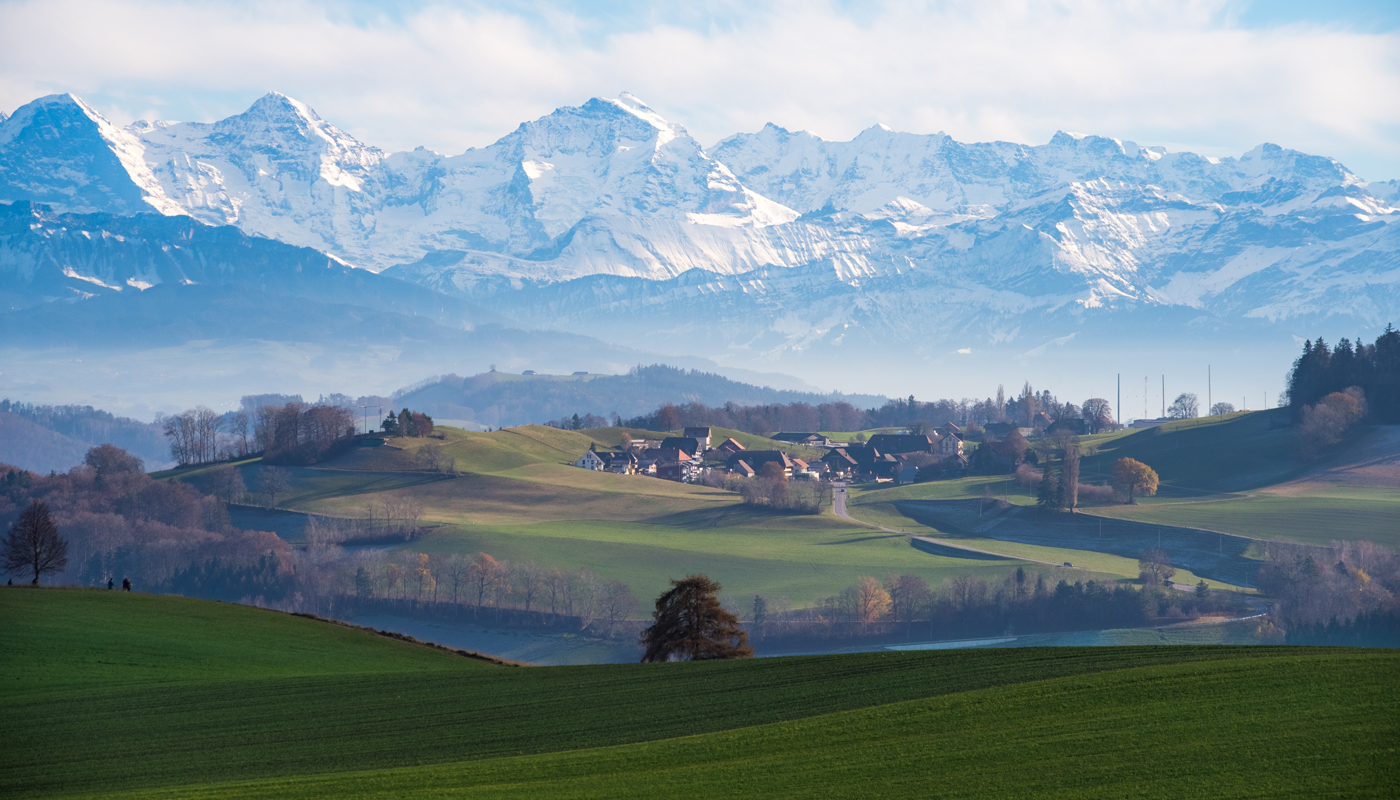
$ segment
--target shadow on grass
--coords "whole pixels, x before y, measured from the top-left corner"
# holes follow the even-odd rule
[[[851,544],[869,541],[896,538],[902,538],[903,534],[880,534],[828,542],[821,542],[820,545],[825,546]]]
[[[736,503],[722,507],[670,513],[639,520],[640,523],[697,529],[714,528],[759,527],[780,524],[786,529],[796,522],[811,528],[831,528],[831,518],[818,514],[806,514],[777,510],[764,506]]]
[[[943,557],[967,560],[994,561],[1017,561],[1021,559],[968,550],[941,545],[917,539],[911,539],[910,543],[913,548],[932,555]]]

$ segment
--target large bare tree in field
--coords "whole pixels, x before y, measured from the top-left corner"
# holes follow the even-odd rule
[[[1164,550],[1160,548],[1151,548],[1143,553],[1139,559],[1140,577],[1149,585],[1165,585],[1174,575],[1176,570],[1171,561],[1170,555]]]
[[[1090,398],[1083,403],[1082,410],[1082,415],[1091,432],[1096,434],[1105,429],[1111,427],[1113,423],[1112,408],[1108,400],[1101,398]]]
[[[722,607],[716,595],[721,588],[720,584],[701,574],[671,581],[672,588],[657,598],[652,625],[643,632],[639,642],[645,647],[642,662],[662,662],[674,660],[709,660],[753,657],[752,649],[747,643],[747,634],[740,626],[736,617]]]
[[[30,502],[12,525],[8,534],[0,544],[0,556],[6,573],[33,573],[32,585],[38,585],[41,575],[61,573],[67,566],[67,541],[58,535],[58,530],[45,503],[36,500]]]

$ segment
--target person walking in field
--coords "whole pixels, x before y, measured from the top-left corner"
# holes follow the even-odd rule
[[[131,591],[131,582],[129,578],[124,578],[122,586],[124,591],[129,592]]]

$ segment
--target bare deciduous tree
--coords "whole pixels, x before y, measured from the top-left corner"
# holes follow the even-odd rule
[[[1160,548],[1151,548],[1141,555],[1139,560],[1140,578],[1149,585],[1163,585],[1168,582],[1175,573],[1175,569],[1167,552]]]
[[[1096,434],[1113,425],[1112,407],[1108,400],[1101,398],[1090,398],[1083,403],[1082,412],[1085,422],[1091,432]]]
[[[209,478],[209,488],[213,494],[228,503],[237,503],[242,500],[246,492],[246,487],[240,471],[232,466],[221,466],[210,471]]]
[[[277,496],[288,491],[290,484],[288,472],[283,468],[271,466],[264,466],[258,470],[258,482],[260,490],[269,497],[269,508],[277,509]]]
[[[62,573],[67,567],[67,541],[58,535],[58,529],[51,517],[47,504],[34,500],[27,505],[13,524],[4,540],[0,542],[4,571],[8,573],[33,573],[32,585],[38,585],[41,575]]]
[[[1173,419],[1191,419],[1199,416],[1199,402],[1197,396],[1193,393],[1181,393],[1168,408],[1168,416]]]

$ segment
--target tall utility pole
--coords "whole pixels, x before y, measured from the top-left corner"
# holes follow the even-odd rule
[[[1207,416],[1213,415],[1212,392],[1211,365],[1208,365],[1208,399]]]
[[[367,412],[368,404],[362,406],[363,420],[366,434],[368,433],[367,418]]]

